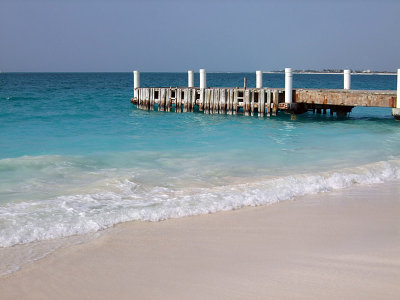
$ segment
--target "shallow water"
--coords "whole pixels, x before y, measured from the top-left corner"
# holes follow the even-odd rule
[[[129,102],[132,95],[132,73],[49,73],[13,74],[1,73],[0,78],[0,248],[94,232],[107,228],[117,223],[132,220],[148,220],[153,221],[233,209],[248,205],[261,205],[294,198],[298,196],[344,188],[358,184],[368,184],[400,179],[400,125],[392,118],[390,108],[355,108],[349,118],[339,121],[336,117],[307,113],[292,121],[289,115],[281,113],[276,117],[264,118],[193,113],[179,114],[136,110]],[[302,75],[294,74],[294,87],[317,88],[343,88],[343,75]],[[357,75],[352,77],[352,89],[396,89],[396,76]],[[142,86],[185,86],[187,73],[141,73]],[[246,75],[250,87],[255,86],[255,74],[207,73],[208,86],[241,86]],[[264,74],[264,86],[281,88],[284,84],[284,74]]]

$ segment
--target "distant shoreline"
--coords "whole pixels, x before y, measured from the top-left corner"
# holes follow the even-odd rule
[[[293,74],[306,74],[325,75],[341,75],[344,73],[342,72],[299,72],[293,71]],[[355,73],[351,73],[351,75],[398,75],[394,72],[370,72],[366,73],[360,72],[353,72]],[[266,74],[283,74],[286,72],[282,71],[267,71],[262,73]]]

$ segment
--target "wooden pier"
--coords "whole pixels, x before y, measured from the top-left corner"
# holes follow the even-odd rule
[[[384,107],[391,108],[395,118],[400,120],[400,105],[397,101],[396,91],[350,90],[350,79],[345,77],[345,89],[341,90],[335,89],[292,89],[291,76],[286,76],[285,88],[249,88],[245,87],[205,88],[205,71],[200,71],[200,87],[163,87],[141,88],[139,74],[135,73],[134,97],[130,101],[142,110],[154,110],[178,113],[199,111],[208,114],[226,114],[231,115],[242,114],[246,116],[276,116],[279,110],[293,114],[300,114],[311,110],[315,113],[326,114],[341,116],[346,116],[355,106],[370,107]],[[188,77],[189,86],[193,84],[193,72],[189,70]],[[257,86],[261,86],[262,75],[257,71]]]
[[[292,103],[285,103],[285,89],[260,88],[210,88],[202,89],[198,88],[176,87],[170,88],[137,88],[137,96],[131,99],[132,104],[137,105],[138,109],[164,111],[177,113],[198,111],[207,114],[226,114],[231,115],[242,114],[246,116],[256,116],[260,117],[269,116],[275,116],[278,111],[285,111],[294,114],[300,114],[310,110],[319,113],[326,113],[328,109],[331,115],[335,113],[340,116],[346,115],[354,106],[373,107],[383,107],[396,108],[396,91],[338,90],[312,89],[294,89],[292,92]]]

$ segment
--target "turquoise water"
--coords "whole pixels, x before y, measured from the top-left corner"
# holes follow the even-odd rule
[[[288,114],[280,113],[277,117],[265,118],[189,113],[181,114],[141,111],[130,105],[133,78],[131,73],[2,73],[0,77],[0,248],[97,231],[128,220],[148,220],[153,221],[239,208],[248,205],[261,205],[295,198],[299,195],[322,192],[348,187],[357,184],[369,184],[400,179],[400,123],[392,118],[390,109],[374,108],[355,108],[349,118],[341,120],[327,115],[303,114],[293,121]],[[343,75],[304,75],[294,74],[294,87],[317,88],[343,88]],[[187,73],[141,73],[141,86],[186,86]],[[352,88],[395,90],[396,76],[352,75]],[[250,87],[255,86],[255,74],[208,73],[208,86],[241,86],[246,76]],[[264,74],[264,87],[284,87],[284,74]]]

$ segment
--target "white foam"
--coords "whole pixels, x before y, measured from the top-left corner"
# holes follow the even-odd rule
[[[132,177],[112,178],[101,181],[101,190],[98,184],[93,192],[60,196],[45,200],[11,202],[0,206],[0,247],[6,247],[43,240],[47,240],[99,231],[118,223],[132,220],[155,221],[194,215],[205,214],[235,209],[245,206],[252,206],[263,205],[291,199],[298,196],[341,189],[358,184],[371,184],[400,179],[400,160],[391,160],[333,172],[325,172],[317,174],[302,174],[272,178],[271,177],[245,183],[201,188],[175,188],[171,186],[154,186],[136,183]]]

